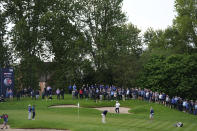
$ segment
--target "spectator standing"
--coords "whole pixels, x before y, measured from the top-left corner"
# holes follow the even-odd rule
[[[21,93],[18,89],[16,96],[17,96],[17,101],[21,100],[20,99]]]
[[[68,90],[69,90],[69,94],[73,93],[72,92],[72,85],[69,85]]]
[[[42,94],[42,100],[46,99],[45,98],[45,91],[43,91]]]
[[[83,99],[83,90],[81,88],[79,91],[80,99]]]
[[[112,89],[110,93],[111,95],[111,100],[114,100],[114,91]]]
[[[52,87],[48,86],[47,86],[46,90],[46,94],[47,98],[47,100],[50,94],[50,88]]]
[[[31,105],[29,103],[28,108],[28,120],[31,120],[31,114],[32,108],[31,110]]]
[[[172,97],[171,102],[171,108],[175,109],[175,99],[176,98]]]
[[[194,107],[194,115],[197,115],[197,102],[196,100]]]
[[[78,90],[76,88],[75,93],[75,98],[78,99]]]
[[[162,104],[163,100],[163,96],[161,92],[159,95],[159,104]]]
[[[13,92],[11,88],[9,91],[9,96],[10,100],[13,100]]]
[[[36,97],[36,93],[33,89],[31,92],[32,101],[33,99],[37,100],[36,99],[35,95]]]
[[[77,88],[75,84],[73,86],[73,90],[76,90]]]
[[[8,120],[8,115],[7,114],[3,114],[1,118],[3,118],[4,122],[3,121],[3,125],[1,129],[5,129],[3,128],[7,129],[8,128],[7,124]]]
[[[192,114],[193,114],[194,110],[194,104],[193,100],[190,100],[189,106],[190,104],[189,113]]]
[[[60,100],[60,92],[59,87],[56,91],[57,99]]]
[[[115,89],[114,94],[114,100],[117,100],[117,91]]]
[[[62,99],[64,99],[64,96],[65,92],[64,88],[60,90],[62,91],[60,92],[61,94]]]
[[[35,120],[35,105],[33,105],[32,108],[32,120]]]
[[[127,87],[126,94],[126,99],[129,99],[130,97],[130,91]]]
[[[36,98],[36,101],[39,97],[39,90],[36,90],[35,94]]]
[[[167,95],[166,94],[165,105],[165,106],[169,106],[170,100],[169,96]]]

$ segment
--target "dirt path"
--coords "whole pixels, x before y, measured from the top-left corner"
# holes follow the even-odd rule
[[[68,130],[63,130],[49,129],[14,129],[8,128],[10,129],[4,129],[4,131],[70,131]],[[3,130],[2,129],[2,131],[3,131]]]
[[[69,130],[63,130],[49,129],[18,129],[10,128],[10,126],[8,126],[8,129],[0,129],[0,131],[71,131]],[[0,125],[1,128],[3,126],[1,125]]]

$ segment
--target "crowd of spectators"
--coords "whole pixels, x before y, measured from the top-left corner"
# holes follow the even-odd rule
[[[77,89],[76,85],[74,85],[68,87],[69,91],[69,93],[73,93],[72,94],[73,99],[92,99],[96,101],[96,102],[99,100],[123,100],[136,99],[143,100],[149,102],[153,102],[157,103],[162,104],[170,108],[176,109],[180,111],[186,112],[192,114],[197,115],[197,101],[185,99],[182,98],[177,96],[170,97],[170,96],[162,92],[154,92],[149,89],[131,88],[126,88],[126,89],[114,86],[94,85],[96,86],[90,85],[92,86],[84,85],[81,88]]]
[[[117,100],[123,100],[123,101],[131,99],[137,99],[149,102],[154,102],[160,104],[162,104],[170,108],[176,109],[180,111],[186,112],[192,114],[197,115],[197,101],[192,100],[184,99],[180,97],[176,96],[171,97],[166,94],[163,92],[154,92],[149,89],[131,88],[122,88],[114,86],[110,86],[106,85],[107,86],[101,85],[83,85],[81,88],[77,87],[74,83],[73,87],[71,84],[68,88],[69,94],[72,94],[72,98],[75,99],[92,99],[96,101],[97,102],[103,100],[112,100],[110,101]],[[28,96],[36,100],[40,95],[41,94],[43,100],[44,99],[49,99],[51,100],[53,98],[52,95],[55,94],[57,95],[57,99],[61,99],[60,98],[64,99],[65,89],[58,89],[54,90],[49,86],[48,86],[41,92],[39,90],[25,89],[24,89],[16,93],[17,99],[18,100],[20,100],[20,97],[24,97]],[[9,95],[9,91],[6,96],[9,97],[11,93],[11,98],[13,95],[12,91]]]
[[[5,97],[8,98],[13,99],[13,93],[12,89],[7,88],[6,91]]]

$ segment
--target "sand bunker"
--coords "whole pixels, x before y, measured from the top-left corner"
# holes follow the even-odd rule
[[[117,113],[115,111],[115,107],[100,107],[98,108],[94,108],[92,109],[96,109],[101,111],[108,110],[108,112],[113,113]],[[73,105],[58,105],[56,106],[51,106],[51,108],[65,108],[70,107],[75,108],[79,106]],[[119,110],[120,110],[120,114],[131,114],[128,112],[130,109],[131,108],[122,107],[120,107]]]
[[[103,107],[99,108],[93,108],[101,111],[108,110],[108,112],[113,113],[117,113],[115,111],[115,107]],[[120,114],[131,114],[128,112],[130,109],[130,108],[122,107],[119,108]]]
[[[8,126],[8,129],[3,129],[6,131],[71,131],[69,130],[63,130],[49,129],[13,129]],[[0,125],[1,128],[3,126],[1,125]],[[1,129],[0,129],[0,130],[4,131]]]

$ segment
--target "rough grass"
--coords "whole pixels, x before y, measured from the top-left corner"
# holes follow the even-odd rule
[[[131,114],[116,114],[108,113],[106,119],[107,123],[103,124],[101,121],[101,111],[96,110],[90,107],[115,106],[115,101],[104,101],[96,103],[91,100],[72,100],[71,95],[66,95],[64,100],[59,100],[53,99],[52,101],[40,100],[32,100],[28,98],[24,98],[20,101],[15,100],[4,103],[0,103],[0,114],[5,113],[9,113],[9,120],[8,124],[13,128],[46,128],[65,129],[69,129],[73,131],[159,131],[195,131],[197,128],[197,116],[195,116],[165,107],[162,105],[136,100],[120,101],[121,106],[132,108],[130,109]],[[28,114],[27,108],[29,104],[36,104],[36,120],[27,120]],[[77,104],[79,101],[81,107],[79,110],[79,119],[78,116],[78,108],[47,108],[52,105],[69,104]],[[153,122],[149,120],[149,110],[151,106],[154,108],[155,113]],[[177,128],[172,125],[179,121],[184,122],[184,128]],[[0,124],[4,121],[0,120]]]

